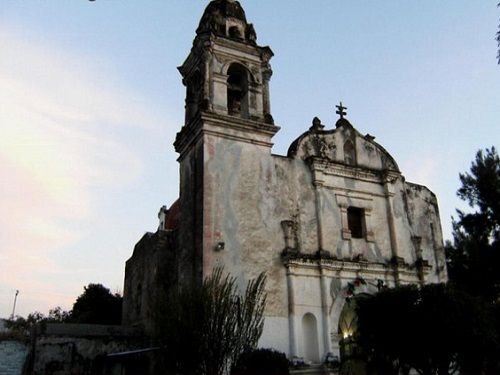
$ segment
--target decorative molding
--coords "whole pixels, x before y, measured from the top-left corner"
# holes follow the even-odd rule
[[[346,194],[341,194],[337,193],[336,196],[337,203],[340,207],[344,207],[346,208],[350,206],[349,201],[350,201],[356,206],[364,209],[370,212],[372,211],[372,206],[373,198],[367,194],[364,196],[360,195]]]
[[[368,242],[375,242],[374,233],[371,221],[372,205],[373,199],[371,196],[367,196],[347,194],[335,194],[337,203],[339,205],[341,213],[341,223],[342,227],[341,231],[342,239],[349,240],[352,238],[351,232],[348,227],[348,208],[351,206],[357,207],[363,209],[364,233],[364,239]]]
[[[190,123],[183,127],[176,137],[174,144],[176,151],[182,156],[185,151],[198,140],[201,135],[208,134],[224,138],[262,146],[270,148],[273,144],[271,139],[281,127],[266,123],[263,121],[257,121],[249,119],[244,119],[234,116],[211,113],[212,112],[201,112]]]
[[[370,262],[361,257],[358,259],[339,259],[324,251],[318,252],[311,254],[306,254],[295,251],[290,251],[284,250],[282,254],[282,259],[288,275],[314,277],[321,277],[321,275],[329,277],[339,277],[349,279],[353,279],[357,277],[362,277],[366,279],[375,280],[393,281],[394,272],[397,272],[399,282],[403,284],[416,283],[420,283],[420,277],[419,272],[421,272],[426,276],[431,272],[432,268],[428,263],[410,265],[401,258],[397,259],[397,262],[390,260],[385,263],[377,262]]]
[[[390,171],[380,171],[362,167],[360,166],[350,166],[317,157],[311,157],[307,159],[310,169],[315,172],[319,172],[328,175],[354,179],[367,182],[382,184],[389,182],[393,182],[402,175],[398,172]]]

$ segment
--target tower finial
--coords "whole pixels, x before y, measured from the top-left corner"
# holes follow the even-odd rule
[[[340,100],[340,105],[337,105],[336,107],[337,109],[336,114],[338,114],[339,115],[342,120],[346,114],[347,114],[345,110],[348,108],[346,106],[345,108]]]

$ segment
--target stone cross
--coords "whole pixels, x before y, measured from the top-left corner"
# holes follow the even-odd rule
[[[340,117],[342,120],[346,114],[346,111],[347,107],[344,107],[342,103],[342,102],[339,103],[341,104],[336,106],[337,110],[336,113],[341,116]]]

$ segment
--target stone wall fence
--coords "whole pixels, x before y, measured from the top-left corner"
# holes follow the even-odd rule
[[[26,359],[28,355],[29,349],[28,341],[22,337],[17,337],[15,335],[2,332],[0,335],[0,375],[24,375]]]

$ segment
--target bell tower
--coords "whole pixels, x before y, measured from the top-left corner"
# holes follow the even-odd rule
[[[186,89],[185,110],[185,122],[174,143],[175,149],[179,153],[181,222],[179,230],[179,259],[183,270],[182,263],[192,265],[194,281],[200,280],[212,269],[214,259],[218,257],[214,252],[224,246],[226,234],[222,223],[227,223],[228,218],[216,207],[231,187],[223,184],[230,178],[225,174],[230,170],[241,176],[251,173],[250,169],[257,166],[241,161],[248,159],[257,160],[264,155],[268,157],[271,152],[272,138],[279,129],[274,123],[270,108],[269,83],[272,73],[269,62],[273,55],[271,48],[259,46],[253,25],[247,22],[245,13],[239,2],[234,0],[213,0],[207,6],[199,24],[190,54],[179,69]],[[180,278],[189,277],[183,273]]]
[[[272,117],[270,112],[269,91],[269,82],[272,72],[269,62],[274,54],[269,47],[259,47],[256,42],[256,34],[252,24],[248,23],[244,11],[238,1],[232,0],[213,0],[207,7],[198,26],[192,49],[188,57],[179,70],[183,78],[183,83],[186,87],[186,114],[185,125],[189,125],[199,112],[210,112],[222,115],[227,115],[272,124]]]

